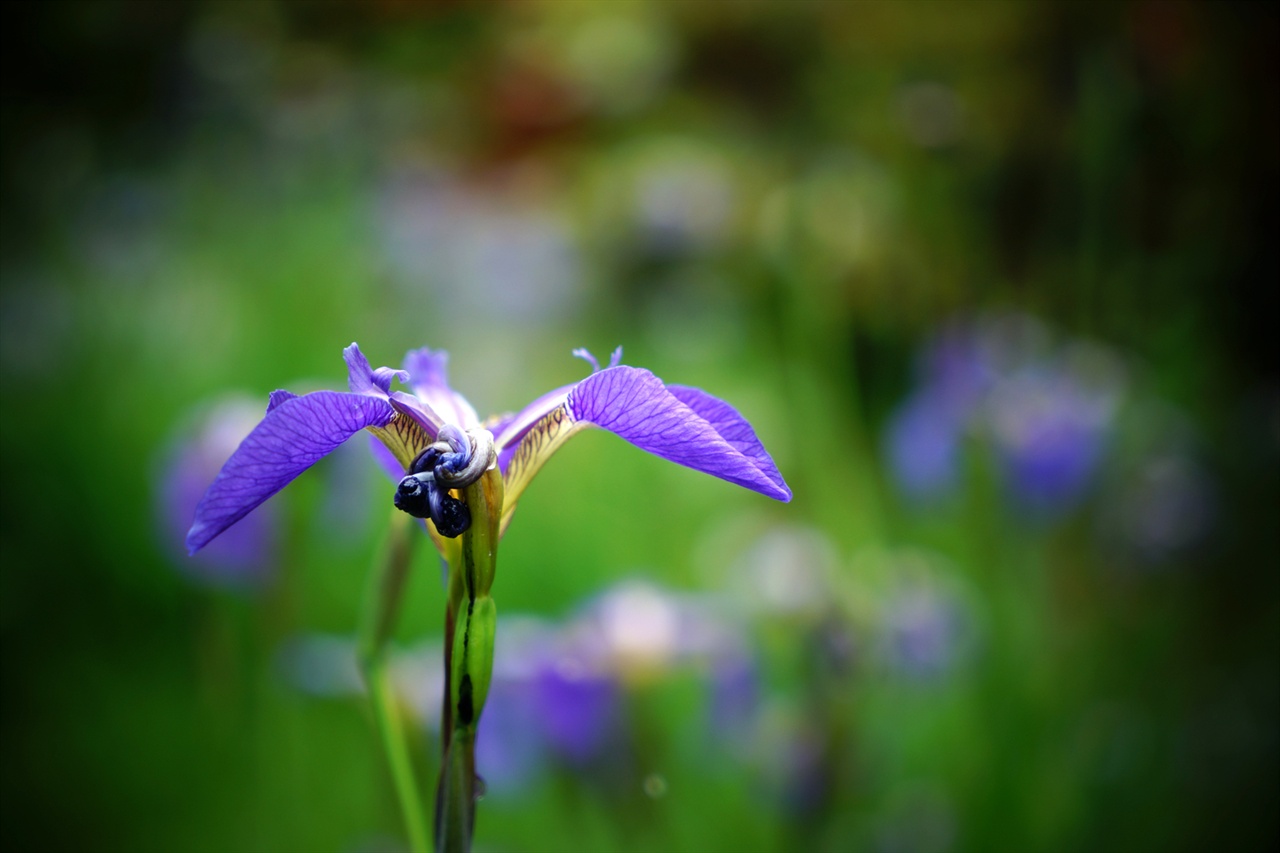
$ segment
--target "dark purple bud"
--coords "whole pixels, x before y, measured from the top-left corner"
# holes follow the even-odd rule
[[[417,518],[425,518],[430,517],[431,513],[430,491],[433,486],[428,482],[424,482],[414,475],[409,475],[402,479],[393,498],[395,507]]]
[[[421,452],[413,462],[409,470],[410,474],[432,473],[435,467],[440,462],[442,450],[436,445],[431,445]]]
[[[443,536],[449,538],[455,538],[467,530],[471,524],[471,518],[469,510],[465,502],[442,492],[433,486],[432,489],[433,495],[439,495],[439,501],[432,500],[432,507],[431,517],[439,533]]]

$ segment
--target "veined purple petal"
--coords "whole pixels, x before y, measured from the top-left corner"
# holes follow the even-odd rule
[[[771,457],[765,449],[748,421],[731,405],[698,388],[678,385],[666,385],[668,391],[710,424],[730,446],[754,461],[758,469],[786,494],[789,501],[791,491],[779,473]]]
[[[434,351],[426,347],[406,353],[403,370],[409,375],[409,383],[418,397],[446,422],[458,425],[465,429],[478,425],[479,419],[474,409],[466,399],[450,387],[447,378],[448,353],[444,351]]]
[[[793,496],[768,454],[763,450],[747,422],[731,407],[704,392],[693,394],[689,388],[680,392],[694,402],[704,414],[682,401],[649,371],[620,365],[595,372],[570,390],[565,406],[570,419],[579,423],[588,423],[607,429],[647,452],[787,502]]]
[[[275,405],[232,454],[197,507],[194,522],[187,536],[188,552],[194,553],[282,488],[313,464],[362,429],[371,426],[384,426],[395,413],[387,401],[366,394],[319,391],[303,396],[285,400]]]
[[[349,371],[349,386],[352,393],[369,395],[385,399],[390,394],[390,384],[393,379],[398,379],[402,382],[408,382],[409,372],[383,367],[373,370],[355,342],[343,350],[343,355]]]

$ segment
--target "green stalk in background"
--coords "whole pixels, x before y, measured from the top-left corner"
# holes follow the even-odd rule
[[[372,705],[376,725],[387,757],[411,848],[414,853],[425,853],[429,848],[422,800],[414,773],[399,702],[388,672],[387,646],[400,610],[402,595],[408,576],[414,544],[418,538],[413,519],[398,511],[393,514],[385,544],[372,572],[357,642],[358,655]]]

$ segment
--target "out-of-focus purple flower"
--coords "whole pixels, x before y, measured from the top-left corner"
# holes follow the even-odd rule
[[[760,674],[758,666],[749,655],[726,656],[715,663],[710,670],[711,694],[709,713],[709,721],[712,731],[725,742],[741,744],[749,738],[761,698]]]
[[[244,398],[235,397],[218,402],[193,419],[169,444],[162,455],[156,480],[156,507],[166,550],[185,533],[209,482],[236,447],[250,432],[261,417],[261,409]],[[175,559],[175,563],[186,573],[197,580],[217,586],[245,589],[260,587],[271,579],[277,552],[277,520],[274,510],[268,507],[191,559]]]
[[[962,426],[942,400],[928,390],[916,394],[900,406],[889,420],[886,436],[886,453],[895,481],[906,496],[915,500],[926,500],[943,496],[954,490],[958,479],[959,453]]]
[[[898,590],[887,604],[884,629],[887,657],[894,669],[910,677],[931,678],[945,673],[959,657],[963,629],[962,616],[958,604],[936,588],[929,586],[911,586]]]
[[[642,581],[625,581],[592,600],[565,623],[555,626],[519,619],[503,619],[498,633],[497,662],[489,703],[497,703],[496,722],[490,725],[488,709],[481,723],[477,749],[480,772],[503,788],[504,779],[527,778],[529,765],[548,757],[579,768],[596,763],[624,737],[622,711],[627,688],[654,682],[677,666],[693,666],[712,674],[712,700],[726,713],[745,720],[754,710],[753,668],[744,635],[718,609],[715,602],[689,595],[677,595]],[[534,733],[543,746],[531,748],[527,742]],[[743,688],[733,695],[723,690],[736,684]],[[527,743],[507,744],[508,738],[523,738]]]
[[[756,737],[750,742],[752,761],[759,769],[769,798],[780,804],[791,817],[806,818],[821,810],[832,792],[830,760],[834,757],[827,735],[809,709],[794,701],[775,696],[764,705],[758,717]]]
[[[685,651],[687,621],[676,598],[650,584],[639,581],[627,581],[615,586],[595,599],[578,618],[574,629],[579,636],[579,645],[591,650],[592,657],[604,668],[621,673],[633,680],[643,680],[667,667]]]
[[[954,491],[959,481],[961,443],[996,379],[1002,340],[989,332],[985,334],[971,321],[955,320],[943,325],[922,350],[918,364],[919,388],[892,413],[886,427],[884,452],[895,482],[904,495],[913,501],[926,502],[946,496]]]
[[[921,353],[918,368],[920,386],[953,421],[962,422],[970,418],[998,377],[1003,357],[1008,348],[1008,332],[1000,327],[993,329],[966,321],[957,320],[946,324],[928,341]]]
[[[456,537],[469,521],[446,492],[461,485],[453,478],[476,475],[495,461],[503,476],[503,530],[521,494],[541,466],[569,437],[588,427],[600,427],[655,455],[787,502],[792,493],[748,422],[732,406],[694,387],[666,385],[649,371],[620,365],[620,348],[604,368],[584,349],[575,352],[593,365],[593,372],[582,381],[550,391],[514,415],[497,416],[481,424],[470,404],[449,386],[446,377],[447,354],[426,349],[409,352],[403,370],[373,369],[354,343],[343,352],[349,369],[349,392],[319,391],[300,396],[284,391],[272,392],[265,416],[228,459],[199,504],[186,542],[190,553],[196,553],[315,463],[363,429],[368,429],[385,445],[384,466],[402,476],[397,495],[397,506],[421,518],[430,518],[438,547],[445,548],[439,536]],[[390,390],[393,378],[410,385],[414,394]],[[493,461],[481,457],[481,447],[494,454]]]
[[[594,648],[581,642],[585,636],[572,625],[556,625],[532,618],[504,616],[500,621],[495,644],[495,668],[485,711],[477,731],[477,772],[484,776],[490,792],[498,796],[522,786],[554,760],[579,768],[600,758],[619,733],[622,690],[616,675],[601,665]]]
[[[1120,379],[1110,357],[1099,351],[1076,351],[1084,357],[1076,360],[1065,353],[1060,359],[1028,369],[1001,381],[993,390],[988,405],[989,428],[1003,467],[1006,484],[1019,506],[1033,512],[1052,513],[1064,510],[1077,503],[1094,483],[1109,440],[1119,396]]]
[[[885,440],[886,457],[895,481],[908,497],[919,500],[943,496],[958,486],[961,441],[967,434],[987,440],[995,450],[1008,495],[1018,508],[1040,515],[1056,514],[1076,504],[1095,482],[1108,442],[1124,383],[1118,360],[1100,347],[1076,343],[1055,347],[1043,325],[1023,315],[1001,315],[948,322],[925,348],[921,360],[921,385],[889,420]]]
[[[495,641],[495,667],[484,714],[479,724],[476,745],[476,771],[484,778],[489,793],[498,796],[520,789],[545,768],[550,756],[550,748],[538,721],[541,711],[535,700],[536,686],[540,674],[554,653],[557,635],[556,627],[539,619],[516,616],[504,616],[500,619]]]
[[[609,673],[621,686],[632,688],[656,682],[679,668],[691,668],[705,678],[708,702],[707,721],[714,739],[736,751],[749,745],[759,704],[758,672],[752,647],[739,616],[729,611],[733,601],[725,596],[677,594],[645,581],[629,580],[615,585],[587,605],[567,628],[575,646],[585,657],[586,671]]]
[[[518,791],[530,783],[547,765],[549,758],[548,745],[534,722],[539,712],[532,707],[532,690],[529,682],[495,677],[491,685],[476,739],[476,771],[485,781],[487,793],[496,796]]]
[[[617,725],[621,699],[619,684],[610,674],[596,669],[571,656],[560,656],[540,671],[535,683],[534,697],[540,729],[557,754],[576,764],[582,764],[599,755]]]
[[[932,681],[947,674],[972,655],[978,634],[978,626],[972,601],[942,557],[921,550],[886,551],[867,550],[859,559],[859,572],[870,578],[878,578],[883,592],[868,591],[866,598],[876,604],[868,613],[873,639],[869,646],[885,670],[911,680]]]

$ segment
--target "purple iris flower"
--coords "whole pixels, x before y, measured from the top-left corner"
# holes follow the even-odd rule
[[[197,508],[186,542],[190,554],[198,551],[314,464],[363,429],[371,430],[385,448],[381,462],[402,477],[396,496],[397,507],[430,521],[433,538],[457,536],[469,524],[465,506],[449,494],[452,478],[474,475],[469,469],[489,463],[477,450],[476,431],[489,430],[504,486],[502,529],[506,528],[520,495],[541,466],[571,436],[586,427],[600,427],[655,455],[786,502],[793,494],[749,424],[732,406],[697,388],[665,384],[648,370],[619,365],[620,348],[603,369],[585,349],[573,353],[591,362],[594,371],[582,381],[547,392],[516,414],[493,417],[481,423],[471,405],[447,384],[446,353],[424,349],[408,352],[403,370],[372,368],[355,343],[343,351],[349,372],[349,392],[319,391],[300,396],[284,391],[272,392],[265,416],[225,463]],[[407,384],[414,393],[390,389],[393,378]]]

